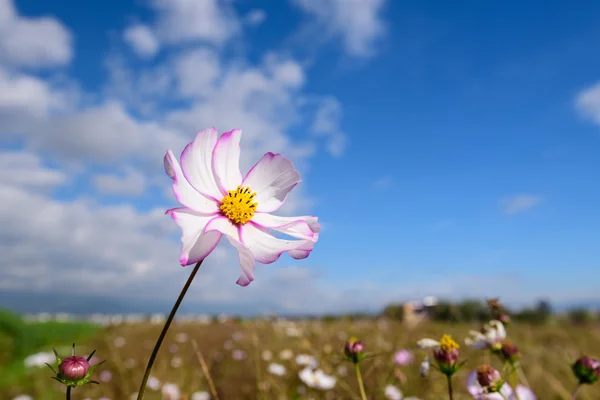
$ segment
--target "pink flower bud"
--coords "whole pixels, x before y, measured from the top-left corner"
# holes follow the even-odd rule
[[[488,389],[496,387],[501,381],[501,376],[499,371],[487,365],[483,365],[477,368],[477,378],[478,382],[483,388]]]
[[[78,380],[83,379],[86,375],[90,366],[89,362],[83,357],[74,355],[62,360],[59,366],[59,371],[62,376],[70,380]]]
[[[350,338],[346,343],[344,347],[344,353],[347,358],[355,363],[359,361],[364,354],[365,348],[363,342],[355,338]]]

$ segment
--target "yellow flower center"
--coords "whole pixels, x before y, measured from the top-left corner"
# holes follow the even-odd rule
[[[237,190],[229,190],[227,195],[222,199],[220,207],[219,207],[223,214],[231,220],[234,224],[242,225],[248,222],[253,217],[258,203],[253,200],[257,193],[252,192],[249,187],[238,186]]]
[[[458,349],[459,345],[451,338],[451,336],[444,334],[439,343],[442,350],[447,351],[449,351],[453,349]]]

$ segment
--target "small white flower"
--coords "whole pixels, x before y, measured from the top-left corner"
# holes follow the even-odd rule
[[[465,344],[470,347],[478,350],[482,350],[490,348],[498,344],[506,338],[506,330],[502,322],[497,320],[493,320],[484,326],[484,333],[472,330],[468,332],[470,336],[465,339]]]
[[[384,394],[386,399],[391,400],[401,400],[403,399],[403,395],[402,391],[395,386],[391,385],[387,385],[385,388]]]
[[[28,395],[20,395],[16,397],[12,400],[33,400],[33,397],[32,397]]]
[[[429,350],[438,348],[441,344],[439,342],[433,339],[427,338],[426,338],[419,340],[417,343],[418,347],[423,350]]]
[[[336,378],[332,376],[326,375],[323,371],[319,369],[315,371],[308,367],[299,372],[299,377],[303,383],[312,388],[322,390],[330,390],[335,386],[336,382]]]
[[[429,355],[427,355],[425,359],[421,362],[419,370],[420,371],[420,375],[421,377],[425,377],[428,375],[430,368],[430,364]]]
[[[169,383],[165,383],[162,388],[162,395],[164,396],[165,400],[179,400],[181,396],[180,390],[176,384]]]
[[[279,376],[281,376],[285,375],[286,371],[286,369],[283,365],[275,363],[271,363],[268,367],[268,371],[272,374]]]
[[[45,367],[47,363],[53,365],[56,361],[56,355],[52,352],[40,352],[29,356],[25,358],[24,363],[26,367]]]
[[[182,359],[179,357],[173,357],[171,361],[171,366],[174,368],[179,368],[182,364]]]
[[[156,391],[160,389],[161,385],[161,383],[156,377],[152,376],[151,375],[148,379],[147,383],[147,387],[151,389]]]
[[[194,392],[191,396],[191,400],[210,400],[211,396],[208,392],[204,391],[196,391],[198,392]]]
[[[114,339],[114,346],[118,348],[122,348],[126,343],[125,337],[119,336]]]
[[[262,359],[265,361],[270,361],[272,358],[272,352],[268,350],[266,350],[262,352]]]
[[[316,368],[318,364],[318,363],[315,357],[311,355],[303,354],[301,354],[296,357],[296,363],[301,366],[309,366],[312,368]]]
[[[184,343],[187,342],[188,338],[188,335],[184,332],[179,332],[175,337],[176,341],[180,343]]]
[[[279,355],[279,358],[283,360],[288,360],[292,358],[293,356],[293,355],[292,351],[288,349],[285,349],[281,351]]]
[[[348,373],[347,368],[345,365],[339,365],[336,370],[336,371],[339,376],[345,377],[347,374]]]

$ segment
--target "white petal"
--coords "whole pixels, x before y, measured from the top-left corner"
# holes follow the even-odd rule
[[[185,177],[182,171],[179,163],[170,149],[166,154],[164,158],[165,171],[173,180],[172,189],[175,196],[182,205],[202,213],[216,213],[219,211],[217,202],[216,202],[211,198],[205,196],[192,187]]]
[[[257,193],[255,199],[258,203],[257,212],[271,212],[277,210],[284,203],[286,198],[289,193],[300,181],[300,175],[294,168],[292,162],[280,154],[266,153],[251,169],[244,179],[242,185],[250,187],[252,191]]]
[[[419,348],[425,350],[438,348],[441,344],[437,341],[429,338],[425,338],[418,341],[417,344]]]
[[[252,253],[256,260],[264,264],[268,264],[277,260],[283,252],[287,252],[297,250],[310,251],[314,245],[313,241],[299,240],[287,240],[277,238],[269,234],[267,230],[256,225],[252,221],[241,226],[241,241]]]
[[[517,400],[537,400],[537,398],[535,394],[528,387],[521,385],[517,385],[516,390],[515,388],[516,394],[515,396],[514,394],[514,399]]]
[[[481,350],[488,348],[488,338],[480,332],[476,331],[469,331],[470,337],[465,338],[465,344],[470,347],[474,349]]]
[[[493,320],[489,323],[492,328],[493,334],[493,339],[496,343],[497,342],[504,340],[506,337],[506,330],[503,323],[497,320]]]
[[[181,241],[182,245],[180,256],[180,262],[183,266],[196,263],[207,257],[214,250],[222,235],[218,232],[205,232],[205,228],[210,221],[216,217],[213,215],[203,215],[188,208],[182,207],[166,211],[175,221],[182,231]]]
[[[206,232],[217,231],[227,236],[230,243],[237,248],[242,274],[236,283],[241,286],[246,286],[254,280],[254,258],[251,252],[241,241],[239,228],[230,221],[227,217],[220,216],[210,220],[205,229]]]
[[[241,150],[240,148],[241,130],[235,129],[231,131],[224,133],[217,142],[212,154],[212,166],[215,177],[223,196],[227,195],[228,190],[234,190],[242,183],[242,176],[239,167],[240,154]]]
[[[252,222],[262,227],[272,229],[296,238],[316,241],[318,238],[318,234],[320,231],[320,225],[317,217],[311,216],[289,217],[283,217],[277,216],[267,213],[255,213],[252,219]]]
[[[202,130],[192,142],[186,146],[181,155],[181,166],[186,179],[196,190],[219,203],[223,196],[220,190],[213,172],[212,165],[212,154],[217,142],[217,131],[213,128]]]
[[[466,384],[467,390],[471,395],[475,397],[480,395],[484,393],[484,391],[480,384],[478,383],[477,372],[478,371],[474,370],[468,374]]]

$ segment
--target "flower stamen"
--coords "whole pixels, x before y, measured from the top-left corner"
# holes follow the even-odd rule
[[[222,199],[220,207],[219,207],[223,214],[233,222],[238,225],[242,225],[248,222],[254,215],[258,203],[254,201],[255,193],[251,191],[249,187],[238,186],[236,190],[229,190],[227,195]]]
[[[448,335],[443,335],[439,343],[440,343],[440,347],[445,351],[449,351],[453,349],[458,349],[459,345]]]

